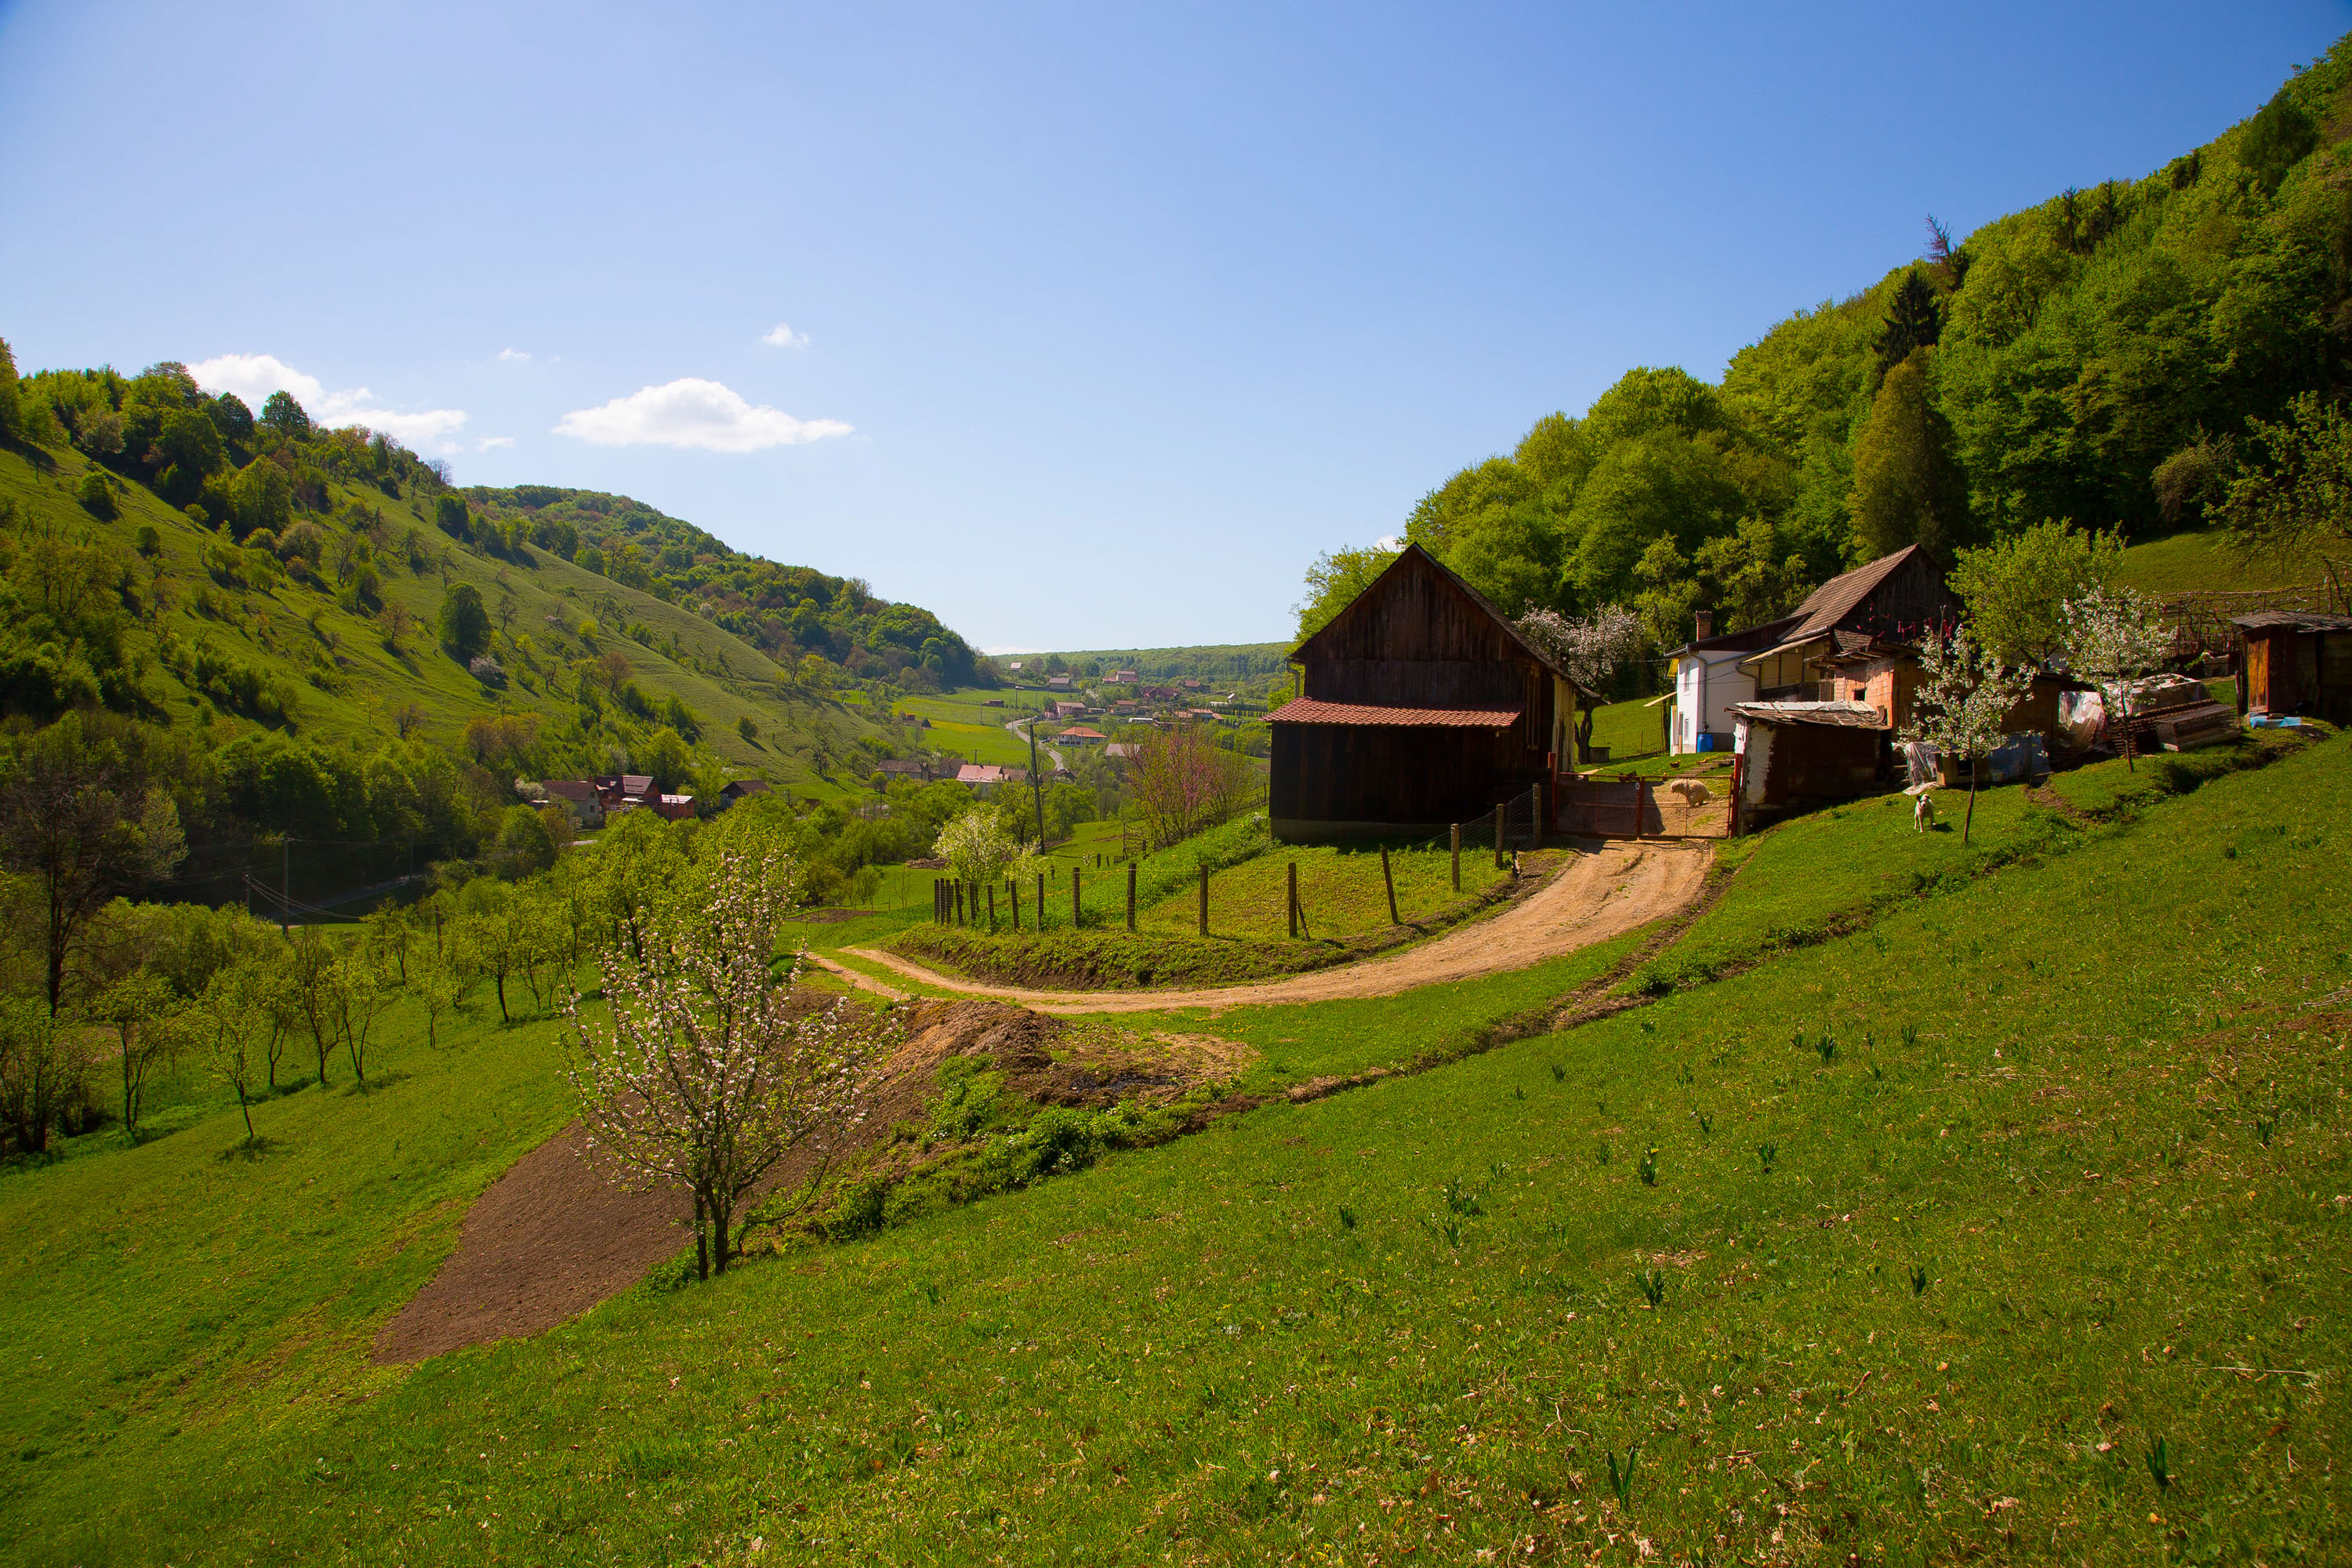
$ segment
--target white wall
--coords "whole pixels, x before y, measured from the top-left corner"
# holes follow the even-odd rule
[[[1696,735],[1705,731],[1729,737],[1738,718],[1731,710],[1736,703],[1756,700],[1757,687],[1753,678],[1737,668],[1747,653],[1737,649],[1686,653],[1677,657],[1674,726],[1670,741],[1670,753],[1679,755],[1696,751]]]

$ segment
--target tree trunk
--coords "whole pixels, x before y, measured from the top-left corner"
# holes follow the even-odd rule
[[[1963,847],[1969,842],[1969,832],[1972,826],[1973,806],[1977,790],[1977,760],[1971,757],[1970,762],[1969,787],[1967,805],[1964,816]]]
[[[509,1013],[505,991],[506,974],[502,970],[494,976],[497,995],[501,1014],[502,1022],[511,1023],[511,1018]]]
[[[249,1100],[243,1084],[239,1082],[238,1087],[240,1107],[248,1134],[247,1142],[250,1144],[258,1142],[250,1117]]]
[[[124,1126],[126,1134],[135,1144],[136,1139],[136,1110],[131,1053],[129,1047],[130,1031],[127,1027],[122,1031],[121,1062],[123,1084]]]
[[[707,1281],[711,1271],[706,1226],[706,1205],[702,1190],[698,1186],[694,1194],[694,1225],[697,1247],[698,1277]]]

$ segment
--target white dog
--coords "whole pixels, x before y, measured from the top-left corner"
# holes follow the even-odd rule
[[[1925,833],[1930,830],[1935,821],[1936,811],[1932,795],[1924,791],[1916,797],[1914,815],[1914,826],[1916,832]]]

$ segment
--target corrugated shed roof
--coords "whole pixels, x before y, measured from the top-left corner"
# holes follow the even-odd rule
[[[2352,631],[2352,617],[2311,612],[2278,611],[2263,611],[2231,618],[2231,624],[2248,630],[2284,627],[2308,631]]]
[[[1757,721],[1770,723],[1793,723],[1866,729],[1886,728],[1885,716],[1875,707],[1860,701],[1742,703],[1734,705],[1733,711]]]
[[[1267,715],[1266,721],[1310,724],[1425,728],[1465,728],[1501,729],[1518,721],[1521,709],[1428,709],[1342,703],[1301,698],[1291,700]]]

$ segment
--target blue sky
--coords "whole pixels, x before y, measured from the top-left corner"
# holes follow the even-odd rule
[[[0,7],[0,325],[23,365],[209,362],[224,384],[294,378],[317,404],[395,429],[472,483],[547,482],[625,491],[768,557],[808,563],[929,606],[983,647],[1125,647],[1280,638],[1313,555],[1397,531],[1415,498],[1555,408],[1580,411],[1629,365],[1678,363],[1706,376],[1790,310],[1859,288],[1919,250],[1928,211],[1960,231],[2072,184],[2143,174],[2247,114],[2352,24],[2352,5],[2301,3],[1911,5],[1168,6],[53,4],[18,2]]]

